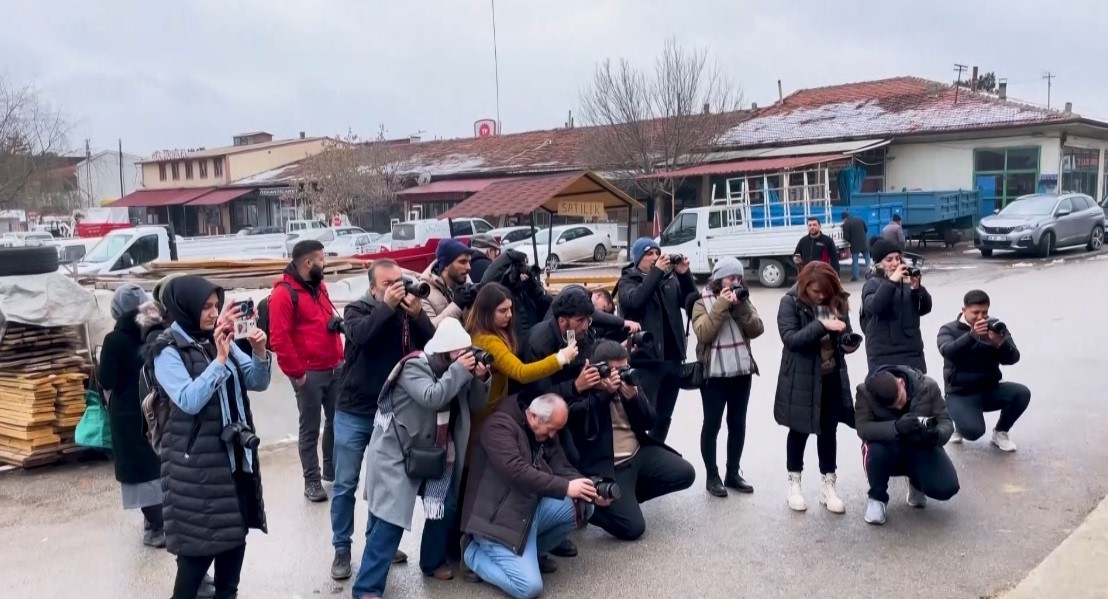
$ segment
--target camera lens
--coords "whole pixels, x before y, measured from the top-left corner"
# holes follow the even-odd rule
[[[670,262],[674,264],[679,264],[683,263],[684,259],[682,255],[678,254],[670,254],[669,257]]]
[[[594,365],[598,372],[601,378],[608,378],[611,373],[611,367],[605,362],[600,362]]]
[[[590,477],[590,480],[596,489],[598,496],[606,500],[618,500],[622,494],[619,486],[615,481],[599,477]]]
[[[475,347],[470,347],[471,351],[474,358],[477,362],[482,364],[487,367],[491,367],[494,361],[493,356],[488,352],[482,349]]]
[[[988,330],[1002,335],[1007,332],[1007,328],[1006,324],[1001,321],[997,319],[990,319],[988,322]]]
[[[409,277],[403,278],[403,280],[406,293],[408,293],[416,297],[423,298],[427,298],[430,294],[430,285],[426,281],[418,280]]]
[[[647,348],[653,345],[653,335],[648,331],[640,331],[630,335],[629,338],[632,346]]]
[[[749,297],[749,291],[741,284],[736,282],[730,285],[730,289],[736,296],[739,301],[746,301]]]
[[[625,367],[619,370],[619,374],[621,381],[629,385],[637,386],[639,378],[639,371],[630,367]]]

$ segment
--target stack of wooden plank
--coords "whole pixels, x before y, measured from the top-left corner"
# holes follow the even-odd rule
[[[89,368],[88,359],[77,353],[80,337],[75,327],[37,327],[10,323],[0,341],[0,462],[29,467],[58,461],[62,451],[70,448],[62,442],[71,443],[74,430],[84,411],[84,384]]]
[[[240,277],[279,276],[289,264],[289,260],[262,259],[240,260],[216,259],[183,259],[176,261],[155,262],[146,265],[147,272],[135,275],[157,279],[172,273],[179,272],[208,277]],[[365,269],[366,261],[349,258],[333,258],[328,260],[325,274],[341,274]]]

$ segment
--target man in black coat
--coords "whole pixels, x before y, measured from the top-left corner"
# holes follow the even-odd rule
[[[630,252],[632,263],[623,269],[621,277],[616,286],[616,293],[622,317],[640,324],[643,330],[651,332],[654,338],[652,345],[635,352],[631,364],[646,371],[641,386],[646,389],[657,412],[657,420],[651,435],[663,443],[668,434],[678,394],[681,365],[685,361],[687,337],[682,311],[688,297],[698,293],[685,256],[671,262],[669,254],[663,255],[653,239],[644,237],[635,241]]]
[[[435,329],[418,298],[406,292],[401,268],[392,260],[382,259],[374,261],[369,271],[370,289],[366,296],[348,305],[344,311],[344,331],[346,338],[343,378],[336,409],[334,458],[335,478],[331,502],[332,542],[336,552],[330,573],[334,580],[343,580],[351,576],[351,549],[357,488],[364,455],[372,434],[381,390],[390,373],[406,354],[421,350],[434,334]]]
[[[909,276],[909,270],[902,260],[900,248],[887,240],[879,239],[871,246],[871,253],[877,266],[868,276],[862,292],[862,305],[860,318],[865,338],[867,358],[871,372],[881,365],[906,365],[926,373],[923,339],[920,329],[920,318],[930,313],[933,306],[932,297],[923,285],[921,276]]]
[[[811,261],[828,262],[837,274],[840,267],[837,248],[833,239],[829,236],[822,233],[819,219],[815,217],[809,217],[807,221],[808,234],[800,239],[795,250],[793,259],[798,271]]]
[[[482,281],[484,274],[493,261],[501,255],[501,247],[494,237],[488,234],[476,234],[469,239],[469,247],[473,250],[471,254],[471,264],[470,277],[472,281],[478,282]]]
[[[915,508],[924,508],[928,497],[945,502],[959,491],[957,472],[943,448],[953,432],[953,425],[936,382],[917,370],[901,366],[884,366],[871,373],[864,384],[857,386],[856,416],[857,432],[863,443],[864,467],[870,484],[868,505],[864,518],[867,523],[880,525],[886,522],[889,477],[907,475],[909,482],[908,505]]]
[[[860,268],[863,259],[865,263],[867,272],[872,269],[872,261],[869,253],[868,228],[865,222],[861,219],[852,215],[847,211],[842,211],[842,228],[844,240],[849,244],[852,260],[851,281],[858,281]]]
[[[553,299],[542,285],[539,277],[541,270],[527,264],[528,258],[526,254],[509,248],[493,260],[484,271],[482,278],[472,277],[482,285],[491,282],[499,283],[509,290],[513,301],[513,320],[517,339],[522,340],[528,339],[531,329],[540,323],[548,312]]]
[[[965,295],[962,312],[958,319],[943,326],[938,335],[938,348],[944,359],[944,376],[946,399],[956,427],[951,443],[961,443],[964,438],[972,441],[981,437],[986,431],[984,412],[1001,411],[991,440],[992,444],[1007,452],[1017,451],[1007,433],[1027,408],[1031,398],[1031,391],[1024,385],[1010,381],[1002,382],[1001,365],[1015,365],[1020,359],[1020,353],[1006,325],[989,317],[990,298],[983,290],[972,290]]]
[[[629,367],[627,350],[614,340],[602,339],[594,347],[591,360],[593,364],[602,364],[610,374],[597,386],[586,393],[586,398],[570,405],[569,428],[579,455],[577,467],[583,474],[615,482],[621,490],[620,497],[613,499],[610,505],[597,508],[590,521],[620,540],[636,540],[645,533],[646,525],[640,505],[645,502],[690,487],[696,478],[693,467],[674,450],[650,436],[648,432],[655,422],[655,411],[651,401],[634,380],[621,380],[621,371]]]

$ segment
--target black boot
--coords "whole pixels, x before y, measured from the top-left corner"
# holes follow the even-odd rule
[[[725,488],[723,483],[717,473],[712,473],[708,475],[706,483],[706,490],[712,495],[716,497],[724,498],[728,496],[728,492]]]
[[[571,539],[567,538],[549,552],[550,554],[555,556],[568,558],[578,556],[578,549]]]
[[[745,481],[738,471],[734,471],[728,473],[724,482],[725,486],[745,494],[751,494],[754,490],[752,486]]]
[[[205,574],[196,598],[201,599],[209,599],[214,597],[216,591],[213,578],[209,574]]]

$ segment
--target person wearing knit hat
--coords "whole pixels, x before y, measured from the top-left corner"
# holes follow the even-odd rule
[[[727,257],[716,261],[709,282],[701,296],[695,301],[690,317],[697,341],[696,356],[704,371],[706,383],[700,388],[704,417],[701,433],[701,451],[707,473],[706,490],[715,497],[727,497],[729,487],[741,493],[753,493],[753,487],[741,476],[740,461],[745,441],[746,417],[753,375],[757,370],[749,342],[764,333],[764,325],[743,284],[743,263],[735,257]],[[717,439],[726,409],[728,431],[725,478],[721,480],[717,465]]]
[[[920,322],[921,318],[931,312],[933,304],[931,295],[922,284],[922,277],[918,271],[911,272],[903,260],[901,247],[885,239],[877,239],[870,248],[875,267],[868,276],[862,290],[862,305],[860,320],[865,337],[866,351],[870,372],[882,365],[906,365],[927,373]]]
[[[937,382],[916,369],[905,366],[880,366],[856,389],[855,416],[857,432],[863,443],[863,464],[869,483],[868,499],[864,519],[869,524],[880,525],[886,523],[889,479],[894,476],[907,476],[909,484],[907,503],[910,507],[925,508],[928,497],[945,502],[959,491],[958,477],[954,466],[943,448],[953,433],[953,424]]]
[[[680,376],[686,353],[687,333],[682,309],[689,305],[688,299],[698,294],[690,269],[689,261],[683,255],[663,254],[655,240],[645,237],[637,240],[631,245],[630,255],[632,263],[624,268],[615,290],[622,317],[640,324],[642,330],[651,332],[654,340],[652,346],[639,348],[632,354],[630,364],[647,371],[642,385],[656,407],[657,419],[651,434],[656,440],[664,442],[667,436],[681,383]]]
[[[470,280],[472,250],[456,239],[444,239],[439,244],[435,252],[436,259],[423,274],[423,278],[431,285],[431,293],[421,301],[424,310],[436,327],[446,318],[464,320],[465,311],[469,309],[476,297],[476,291]]]

